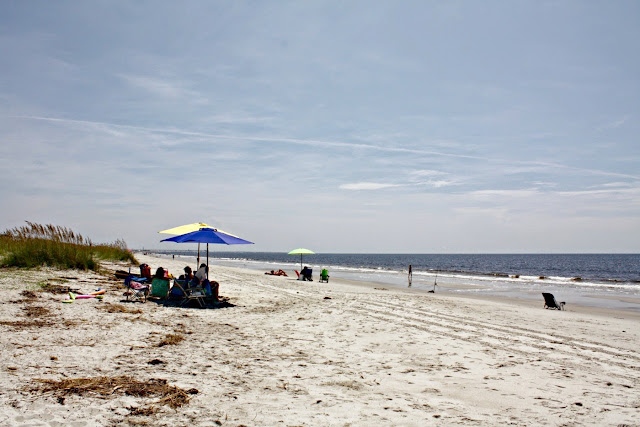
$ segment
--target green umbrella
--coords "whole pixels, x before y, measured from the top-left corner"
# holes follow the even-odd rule
[[[305,255],[316,254],[312,251],[307,249],[302,248],[298,248],[289,252],[288,255],[300,255],[301,263],[301,271],[302,269],[302,256]]]

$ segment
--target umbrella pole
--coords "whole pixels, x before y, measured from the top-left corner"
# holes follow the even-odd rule
[[[302,272],[302,254],[299,256],[301,257],[301,261],[299,262],[301,262],[301,266],[300,267]]]
[[[196,271],[199,267],[200,263],[200,242],[198,242],[198,249],[197,260]]]
[[[206,275],[208,281],[209,265],[209,243],[207,243],[207,262]]]

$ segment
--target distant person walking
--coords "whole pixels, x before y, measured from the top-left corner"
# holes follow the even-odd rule
[[[411,287],[412,285],[412,267],[413,266],[409,265],[408,274],[408,287]]]

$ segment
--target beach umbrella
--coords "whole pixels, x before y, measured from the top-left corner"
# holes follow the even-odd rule
[[[161,242],[168,241],[179,243],[207,243],[207,267],[209,264],[209,244],[224,244],[228,245],[245,244],[252,244],[254,243],[243,239],[236,236],[211,227],[204,227],[204,228],[184,234],[161,240]]]
[[[289,252],[288,255],[300,255],[300,260],[301,265],[300,267],[302,271],[302,256],[305,255],[309,255],[314,254],[316,253],[312,251],[307,249],[302,248],[298,248]]]
[[[210,228],[214,229],[216,228],[212,226],[201,222],[194,223],[183,225],[169,229],[160,231],[157,233],[164,234],[180,235],[196,231],[198,231],[203,228]],[[218,231],[223,233],[235,237],[239,237],[220,229],[216,229]]]
[[[203,228],[214,228],[214,227],[205,223],[201,222],[187,224],[164,230],[157,232],[160,234],[164,234],[181,235],[192,232],[198,231]],[[200,243],[198,243],[198,253],[197,260],[198,266],[200,263]],[[231,236],[238,237],[219,229],[217,230],[221,232],[227,234]]]

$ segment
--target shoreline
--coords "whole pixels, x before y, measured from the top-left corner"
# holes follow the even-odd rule
[[[640,385],[637,317],[620,317],[570,310],[560,312],[506,301],[471,298],[331,279],[328,283],[304,282],[251,270],[213,265],[213,279],[220,282],[220,293],[229,299],[229,307],[205,309],[169,306],[151,300],[144,304],[124,302],[122,280],[84,272],[43,269],[35,271],[0,270],[0,342],[4,356],[0,362],[0,425],[54,424],[244,425],[487,425],[504,424],[533,425],[640,425],[640,402],[635,391]],[[101,378],[117,382],[129,377],[147,384],[161,383],[183,395],[183,403],[172,408],[162,396],[128,396],[120,385],[111,386],[103,396],[94,392],[79,394],[77,389],[43,391],[41,381],[79,381]],[[39,283],[63,283],[85,293],[100,287],[107,290],[104,300],[79,300],[63,305],[64,295],[39,291]],[[140,255],[138,260],[178,275],[186,261]],[[109,263],[104,267],[111,271],[129,267]]]
[[[611,271],[611,266],[607,265],[609,277],[602,277],[598,274],[607,274],[607,272],[587,272],[575,268],[570,275],[566,265],[550,268],[540,265],[534,270],[527,270],[527,266],[514,266],[510,264],[526,261],[521,259],[500,260],[498,270],[487,270],[488,265],[466,265],[462,260],[454,266],[439,268],[425,265],[421,263],[442,263],[441,257],[472,257],[476,256],[481,258],[502,257],[508,258],[519,257],[631,257],[639,258],[640,254],[628,253],[601,253],[507,254],[398,254],[373,253],[325,253],[306,259],[307,263],[332,269],[342,269],[363,272],[370,271],[406,274],[407,265],[412,264],[411,259],[422,262],[414,265],[414,276],[432,277],[437,274],[464,280],[471,280],[475,278],[482,280],[524,279],[525,281],[571,285],[587,284],[601,286],[632,285],[640,285],[640,277],[635,268],[625,269],[624,273]],[[223,262],[244,262],[278,266],[284,264],[296,266],[297,262],[292,262],[290,258],[278,252],[217,252],[216,254],[216,260]],[[149,250],[144,253],[161,257],[174,255],[174,251],[164,250]],[[370,257],[384,257],[392,255],[395,259],[378,259],[379,264],[374,263]],[[191,256],[192,251],[175,251],[176,256]],[[358,264],[343,263],[343,259],[334,257],[344,257]],[[397,256],[405,259],[406,264],[398,265]],[[564,260],[580,264],[579,260]],[[317,262],[316,257],[324,258]],[[606,268],[603,263],[599,268]],[[418,260],[414,257],[425,257]],[[359,259],[360,255],[366,258]],[[564,275],[558,273],[568,273]]]
[[[517,291],[513,292],[516,296],[503,296],[504,291],[495,290],[480,294],[464,293],[468,290],[486,290],[486,285],[461,282],[449,283],[442,277],[438,283],[436,293],[458,298],[488,301],[497,301],[534,308],[544,306],[544,301],[539,291]],[[592,298],[594,305],[586,304],[566,298],[567,304],[564,310],[585,313],[592,313],[604,316],[623,316],[630,319],[640,319],[640,296],[636,297],[621,295],[614,296],[584,294],[579,298],[587,301]],[[371,281],[340,277],[336,279],[335,274],[331,279],[355,285],[367,286],[386,287],[402,292],[407,291],[414,291],[420,294],[429,294],[429,288],[407,287],[381,281]],[[249,272],[264,272],[259,262],[249,262],[247,266],[235,266],[225,259],[225,267],[231,268],[244,269]],[[619,302],[618,307],[607,307],[597,304],[596,299],[600,299]],[[185,262],[192,258],[191,264],[195,265],[195,258],[183,255],[177,256]],[[171,255],[161,254],[147,255],[163,259],[170,259]],[[217,267],[215,263],[217,259],[211,257],[212,269]],[[628,303],[627,307],[622,305]],[[314,275],[314,280],[318,279]]]

